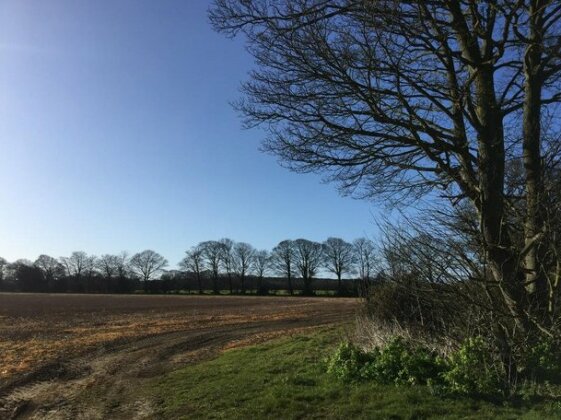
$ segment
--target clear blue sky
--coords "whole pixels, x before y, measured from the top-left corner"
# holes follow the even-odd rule
[[[269,249],[282,239],[302,237],[322,242],[327,236],[339,236],[348,240],[375,233],[373,204],[339,196],[334,185],[322,184],[319,176],[294,174],[280,167],[274,158],[257,151],[263,132],[242,130],[240,120],[228,102],[239,98],[239,87],[253,63],[240,40],[229,40],[211,30],[206,15],[209,1],[100,0],[34,1],[3,0],[0,9],[0,255],[9,260],[20,258],[34,259],[42,252],[59,258],[79,249],[96,255],[127,250],[132,253],[148,248],[161,252],[174,266],[187,248],[203,240],[227,237]]]

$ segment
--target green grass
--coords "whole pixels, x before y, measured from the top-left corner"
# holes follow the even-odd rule
[[[382,419],[463,418],[540,419],[561,418],[561,402],[544,402],[531,406],[520,404],[497,404],[465,398],[445,398],[432,395],[426,387],[400,387],[376,385],[371,383],[347,384],[339,382],[325,372],[324,358],[329,355],[340,340],[336,330],[324,330],[313,335],[290,337],[256,346],[228,351],[216,359],[187,367],[167,375],[151,385],[149,393],[156,396],[159,409],[158,418],[229,418],[252,419],[270,418],[276,419],[325,418],[339,419],[364,418]]]

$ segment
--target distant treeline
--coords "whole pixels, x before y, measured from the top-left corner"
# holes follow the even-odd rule
[[[374,244],[369,239],[361,238],[349,243],[339,238],[330,238],[322,243],[302,239],[282,241],[271,250],[257,250],[249,244],[228,239],[202,242],[186,251],[185,256],[179,263],[180,270],[166,270],[169,261],[155,251],[145,250],[130,257],[124,252],[118,255],[107,254],[97,257],[81,251],[74,252],[68,257],[55,258],[47,255],[40,255],[35,262],[21,259],[11,263],[0,257],[0,290],[21,292],[128,293],[140,292],[149,293],[220,293],[243,294],[250,293],[262,295],[279,293],[313,295],[317,293],[355,296],[364,294],[370,285],[376,258]],[[319,272],[332,272],[336,279],[316,278]]]

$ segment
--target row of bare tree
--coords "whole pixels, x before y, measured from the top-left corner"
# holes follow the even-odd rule
[[[39,291],[64,292],[68,291],[87,292],[129,292],[134,290],[137,286],[138,281],[146,282],[155,278],[168,263],[166,259],[154,251],[146,250],[130,257],[126,252],[116,255],[106,254],[99,257],[80,251],[73,252],[69,257],[55,258],[44,254],[39,256],[34,262],[24,259],[9,263],[4,259],[0,257],[0,290]]]
[[[303,239],[281,241],[272,251],[254,249],[250,244],[243,242],[234,242],[229,239],[202,242],[188,250],[180,265],[184,269],[195,274],[199,283],[199,289],[202,290],[202,275],[205,271],[211,274],[213,291],[217,293],[219,289],[218,279],[223,273],[228,279],[230,292],[233,292],[232,277],[239,278],[241,294],[246,292],[245,279],[250,273],[257,277],[261,287],[262,279],[270,273],[274,273],[287,279],[287,289],[290,294],[294,294],[293,277],[300,277],[304,282],[303,294],[312,294],[312,281],[322,269],[337,276],[339,294],[343,291],[342,280],[345,275],[358,275],[367,285],[373,276],[376,263],[376,250],[372,240],[361,238],[349,243],[340,238],[328,238],[325,242],[321,243]]]
[[[0,257],[0,290],[104,292],[130,292],[142,285],[144,291],[157,290],[150,284],[159,279],[168,280],[178,276],[182,278],[188,277],[196,280],[196,287],[200,293],[207,289],[209,280],[213,293],[219,293],[225,279],[230,293],[247,291],[247,281],[249,277],[257,279],[257,291],[262,294],[267,288],[263,280],[272,274],[287,279],[286,288],[290,294],[295,294],[294,279],[302,279],[304,294],[313,294],[312,281],[321,272],[329,272],[337,276],[337,293],[342,294],[348,289],[343,286],[343,277],[359,276],[363,290],[373,277],[377,261],[376,250],[373,242],[365,237],[350,243],[338,238],[329,238],[323,243],[302,239],[281,241],[272,251],[255,249],[252,245],[225,238],[217,241],[204,241],[188,250],[179,264],[180,270],[165,271],[169,261],[155,251],[146,250],[130,257],[126,252],[116,255],[106,254],[99,257],[80,251],[74,252],[68,257],[55,258],[47,255],[40,255],[35,262],[20,260],[10,263]]]

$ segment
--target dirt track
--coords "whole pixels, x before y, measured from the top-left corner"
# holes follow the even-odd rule
[[[152,401],[138,393],[146,381],[184,365],[208,358],[225,349],[266,340],[276,336],[290,334],[323,325],[333,324],[352,319],[357,303],[351,299],[224,297],[111,296],[53,295],[4,295],[0,296],[0,333],[11,332],[10,340],[25,345],[30,329],[17,328],[17,324],[31,325],[44,332],[44,341],[28,341],[39,347],[49,345],[63,327],[66,335],[75,331],[76,337],[68,339],[69,346],[57,347],[57,352],[39,363],[30,362],[28,371],[12,375],[0,383],[0,418],[56,419],[139,418],[152,418]],[[81,350],[76,343],[85,343]],[[91,324],[88,332],[85,321]],[[92,336],[98,338],[97,342],[91,340]]]

